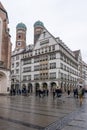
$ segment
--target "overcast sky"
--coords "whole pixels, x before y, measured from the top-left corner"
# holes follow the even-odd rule
[[[1,0],[1,2],[7,11],[9,19],[9,25],[11,37],[11,40],[13,44],[13,49],[15,46],[16,30],[16,26],[19,22],[23,22],[27,27],[27,45],[33,43],[33,33],[34,29],[33,27],[34,23],[38,20],[42,21],[44,24],[44,25],[51,34],[56,37],[60,37],[60,38],[72,51],[80,49],[81,51],[82,56],[83,60],[87,63],[87,0]]]

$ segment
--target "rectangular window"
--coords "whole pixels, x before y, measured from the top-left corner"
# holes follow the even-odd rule
[[[35,74],[34,76],[34,80],[39,80],[39,74]]]
[[[56,63],[54,62],[55,63],[50,63],[50,69],[52,69],[56,68]]]
[[[30,81],[31,79],[31,75],[24,75],[23,77],[23,81]]]
[[[55,53],[53,54],[50,55],[50,60],[56,59],[56,54]]]
[[[16,74],[20,73],[19,72],[19,69],[16,69]]]
[[[37,66],[34,66],[34,71],[39,71],[40,70],[40,66],[39,65],[35,65]]]
[[[31,72],[31,67],[24,67],[23,70],[23,72]]]
[[[30,64],[31,64],[31,59],[27,59],[29,60],[24,60],[23,63],[23,65]]]
[[[12,63],[12,68],[14,68],[14,63]]]
[[[19,65],[19,62],[16,62],[16,67],[20,66]]]
[[[50,79],[56,79],[56,72],[52,73],[50,73]]]
[[[16,60],[19,60],[19,55],[17,55],[16,58]]]

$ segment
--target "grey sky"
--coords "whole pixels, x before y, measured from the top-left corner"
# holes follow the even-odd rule
[[[45,27],[47,28],[50,33],[56,37],[60,37],[61,40],[72,50],[76,50],[80,49],[82,54],[83,59],[87,64],[87,48],[86,50],[87,44],[87,0],[1,0],[2,3],[7,11],[9,19],[9,25],[11,37],[12,37],[11,40],[13,44],[13,49],[15,46],[16,27],[16,26],[19,22],[23,22],[27,27],[27,45],[33,43],[33,24],[38,20],[42,21],[43,22]]]

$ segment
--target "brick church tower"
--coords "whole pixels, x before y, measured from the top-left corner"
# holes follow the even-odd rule
[[[20,49],[25,49],[26,47],[26,31],[27,29],[25,24],[21,22],[22,23],[18,23],[16,27],[16,45],[15,50]]]
[[[10,40],[11,36],[10,37],[9,33],[8,22],[9,24],[8,16],[7,12],[1,3],[0,1],[0,94],[2,94],[9,93],[10,87],[10,75],[11,59],[11,47],[12,45]]]
[[[35,22],[34,25],[34,45],[35,45],[38,39],[44,28],[44,24],[40,21],[39,20]]]

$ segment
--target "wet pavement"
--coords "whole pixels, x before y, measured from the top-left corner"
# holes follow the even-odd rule
[[[70,95],[68,98],[67,94],[64,94],[61,98],[57,98],[57,96],[54,100],[51,93],[48,97],[46,96],[43,98],[36,97],[35,94],[33,94],[29,96],[0,96],[0,130],[87,130],[87,94],[85,94],[85,98],[83,99],[83,103],[81,107],[79,104],[79,99],[77,99],[73,98],[73,95]]]

